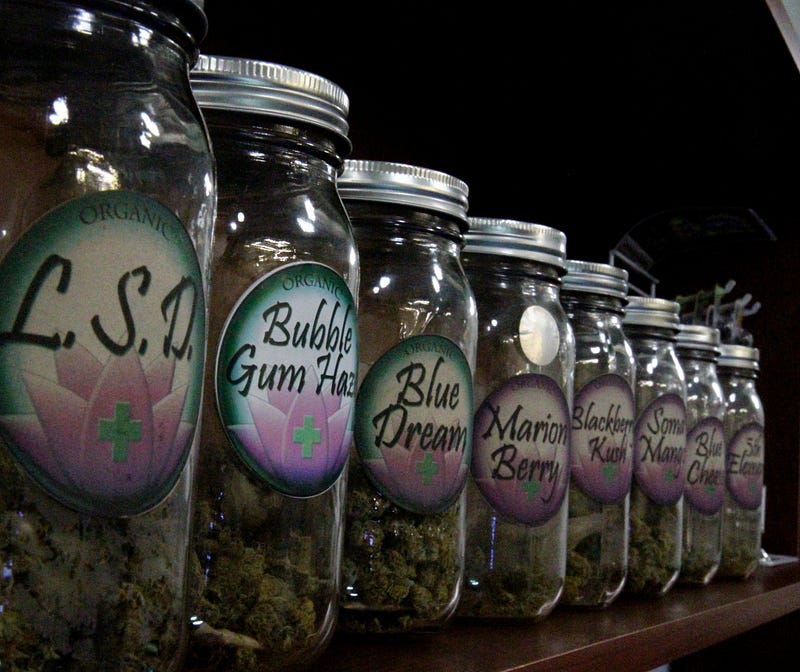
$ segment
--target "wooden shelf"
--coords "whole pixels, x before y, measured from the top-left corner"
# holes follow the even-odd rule
[[[605,610],[581,611],[560,607],[539,623],[493,624],[456,619],[440,632],[428,635],[373,637],[360,637],[337,634],[328,649],[313,668],[319,672],[509,672],[593,672],[599,669],[613,669],[617,672],[640,672],[649,670],[728,639],[800,609],[800,564],[794,562],[772,567],[760,567],[752,578],[746,581],[716,581],[704,588],[676,587],[662,598],[642,599],[623,596]]]

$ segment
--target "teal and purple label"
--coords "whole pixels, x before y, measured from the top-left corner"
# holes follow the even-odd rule
[[[481,404],[475,414],[473,440],[472,477],[486,499],[500,514],[520,523],[539,526],[551,519],[560,509],[567,490],[570,464],[570,413],[564,393],[554,380],[541,374],[522,374],[513,377],[494,390]]]
[[[199,414],[205,349],[205,305],[203,283],[195,249],[182,223],[172,212],[151,198],[124,191],[105,191],[84,196],[57,207],[31,226],[0,263],[0,433],[13,455],[32,478],[56,499],[80,512],[112,516],[134,516],[156,506],[167,497],[182,472],[191,448]]]
[[[584,385],[575,397],[572,418],[572,475],[576,484],[588,496],[601,503],[613,504],[622,502],[630,491],[634,464],[633,441],[635,410],[635,402],[631,385],[621,376],[614,374],[605,374]]]
[[[683,398],[677,394],[668,393],[653,400],[640,414],[636,422],[634,432],[634,476],[637,483],[651,500],[658,504],[669,505],[677,503],[683,495],[685,482],[686,438],[687,424],[685,404]]]
[[[289,496],[308,497],[322,493],[335,483],[345,466],[352,434],[357,366],[357,319],[354,299],[343,279],[329,267],[318,263],[302,262],[283,266],[254,283],[242,296],[232,310],[223,329],[217,353],[215,386],[218,412],[227,435],[237,453],[252,472],[277,491]]]
[[[685,492],[686,500],[698,511],[706,515],[712,515],[719,512],[724,501],[725,483],[725,444],[723,423],[719,418],[707,417],[696,423],[687,434],[686,448],[687,458]]]
[[[446,338],[434,335],[420,335],[404,340],[387,351],[371,366],[359,388],[356,407],[355,443],[364,469],[374,486],[398,505],[413,512],[425,514],[443,511],[456,502],[466,483],[472,451],[472,420],[473,402],[472,373],[468,362],[458,345]]]
[[[740,507],[751,510],[758,509],[762,502],[762,493],[764,478],[764,427],[759,423],[754,422],[742,426],[730,439],[727,446],[726,471],[726,480],[727,488],[731,496]]]

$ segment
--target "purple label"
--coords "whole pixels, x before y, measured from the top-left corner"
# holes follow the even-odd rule
[[[670,505],[676,503],[683,494],[685,479],[684,472],[686,448],[686,414],[684,400],[678,394],[666,394],[657,398],[648,405],[637,419],[634,436],[634,474],[637,482],[650,499],[661,505]]]
[[[632,444],[635,410],[633,393],[629,384],[621,376],[610,374],[599,377],[585,385],[578,394],[574,403],[572,423],[572,474],[577,485],[589,496],[603,503],[617,503],[623,500],[630,490],[633,470],[633,451]]]
[[[498,512],[522,523],[540,525],[554,516],[563,502],[568,482],[570,458],[570,422],[568,406],[563,392],[551,378],[537,374],[524,374],[512,378],[493,391],[481,404],[475,415],[471,471],[475,482],[488,501]]]
[[[724,500],[725,480],[725,448],[723,424],[718,418],[705,418],[697,423],[688,433],[686,446],[687,457],[686,480],[684,493],[687,499],[696,510],[708,515],[715,514],[720,510]]]
[[[735,501],[741,507],[753,510],[761,506],[762,498],[764,457],[764,435],[763,426],[757,423],[750,423],[740,428],[730,440],[727,449],[726,473],[728,490]]]

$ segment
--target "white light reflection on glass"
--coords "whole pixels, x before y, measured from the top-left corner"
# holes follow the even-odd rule
[[[160,130],[158,126],[149,116],[146,112],[142,112],[140,115],[142,122],[144,126],[144,130],[140,134],[140,141],[143,146],[147,148],[151,148],[151,138],[160,136]]]
[[[84,10],[79,10],[77,13],[72,25],[74,31],[89,35],[93,34],[93,27],[94,19],[93,14]]]
[[[379,280],[377,285],[373,287],[373,293],[377,294],[383,289],[387,288],[391,282],[391,278],[388,276],[382,276]]]
[[[52,111],[48,117],[49,122],[54,125],[61,125],[67,123],[69,120],[69,111],[66,97],[59,97],[54,100],[52,104]]]
[[[140,27],[138,31],[132,35],[132,42],[135,46],[139,46],[146,47],[148,46],[152,36],[152,31],[142,27]]]
[[[236,232],[239,228],[239,226],[245,222],[245,214],[242,212],[237,212],[234,220],[230,221],[228,227],[231,232]]]

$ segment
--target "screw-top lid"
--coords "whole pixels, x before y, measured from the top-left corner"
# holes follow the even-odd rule
[[[759,371],[759,350],[753,347],[735,344],[722,344],[720,347],[720,355],[717,362],[719,367],[737,368],[754,371]]]
[[[677,348],[696,350],[703,350],[718,354],[720,350],[721,337],[720,336],[720,331],[716,328],[705,325],[695,325],[681,324],[679,328],[677,343]]]
[[[672,330],[677,332],[680,325],[680,304],[666,299],[650,297],[631,296],[628,301],[622,326],[647,326]]]
[[[480,217],[469,217],[469,230],[465,237],[466,243],[464,251],[470,253],[478,253],[508,256],[527,259],[555,266],[563,275],[566,252],[566,234],[548,226],[511,219],[504,219]]]
[[[343,89],[327,79],[306,71],[278,64],[241,58],[207,55],[200,55],[198,62],[190,73],[192,88],[198,104],[204,108],[268,115],[317,127],[333,133],[350,149],[348,120],[349,99]]]
[[[561,292],[575,292],[599,294],[626,301],[628,297],[628,272],[624,269],[609,264],[567,259],[566,264],[566,274],[562,281]]]
[[[465,182],[448,174],[434,170],[400,163],[368,160],[345,160],[343,173],[338,180],[338,191],[344,201],[367,201],[400,204],[440,212],[454,217],[460,220],[462,231],[467,230],[468,188]]]

